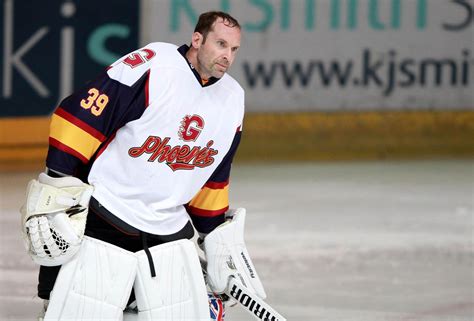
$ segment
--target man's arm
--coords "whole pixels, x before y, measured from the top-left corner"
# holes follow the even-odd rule
[[[242,131],[238,129],[235,135],[231,146],[228,152],[213,174],[208,181],[198,193],[186,206],[188,212],[197,231],[203,236],[211,232],[218,226],[225,222],[225,214],[229,207],[229,199],[228,195],[231,166],[234,156],[238,148],[240,142]]]
[[[146,108],[146,89],[148,77],[147,72],[131,86],[125,85],[118,79],[112,79],[108,72],[104,73],[62,101],[53,114],[51,119],[48,154],[45,165],[53,172],[65,175],[79,176],[78,169],[86,167],[92,162],[113,137],[117,129],[121,127],[127,122],[139,118]]]
[[[252,291],[262,298],[266,296],[265,292],[248,253],[244,240],[245,209],[229,210],[228,192],[229,179],[232,161],[240,141],[241,133],[240,127],[235,136],[230,150],[214,173],[206,184],[186,207],[200,236],[199,242],[206,256],[207,262],[206,268],[208,284],[214,293],[223,293],[228,289],[230,276],[238,278]]]
[[[93,189],[90,185],[85,184],[88,171],[94,160],[113,138],[116,130],[129,121],[139,118],[149,103],[147,98],[148,72],[131,75],[121,69],[115,79],[110,76],[118,73],[112,68],[127,69],[119,60],[116,65],[61,102],[52,116],[49,141],[49,149],[46,161],[47,171],[40,174],[37,180],[32,180],[28,186],[26,203],[22,208],[22,229],[27,249],[34,261],[42,265],[59,265],[65,262],[77,252],[84,233],[88,205]],[[129,78],[127,84],[122,81],[121,77]],[[139,80],[130,81],[131,76],[135,76]]]

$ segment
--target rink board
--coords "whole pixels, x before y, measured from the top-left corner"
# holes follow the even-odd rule
[[[421,158],[434,157],[474,157],[474,111],[401,111],[399,112],[363,112],[269,113],[247,113],[244,122],[244,134],[237,158],[238,161],[259,161],[328,160]],[[0,170],[21,169],[35,169],[43,167],[47,148],[49,125],[49,117],[0,118]]]

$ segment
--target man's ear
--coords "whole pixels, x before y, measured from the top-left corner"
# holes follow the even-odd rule
[[[197,49],[201,46],[203,38],[203,36],[202,34],[198,32],[194,32],[192,35],[192,41],[191,43],[193,48]]]

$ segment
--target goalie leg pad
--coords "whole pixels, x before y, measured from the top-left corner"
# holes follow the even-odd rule
[[[44,321],[115,320],[122,320],[123,312],[129,298],[136,274],[137,268],[137,260],[135,254],[110,244],[85,236],[78,254],[73,259],[62,266],[53,289]]]
[[[206,289],[196,249],[191,241],[184,239],[152,247],[150,250],[156,270],[156,277],[151,277],[149,261],[144,250],[136,253],[138,260],[138,270],[134,288],[138,309],[138,320],[185,321],[209,321],[209,307]]]

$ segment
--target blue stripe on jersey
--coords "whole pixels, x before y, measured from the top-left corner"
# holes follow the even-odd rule
[[[234,137],[233,141],[229,150],[225,156],[222,161],[211,176],[208,182],[216,182],[214,183],[226,182],[229,178],[231,169],[231,165],[236,152],[240,143],[242,133],[241,131],[237,131]]]
[[[206,217],[194,215],[190,213],[190,217],[196,230],[201,233],[205,233],[205,234],[209,233],[215,229],[218,226],[224,223],[225,221],[225,214],[221,214],[217,216],[213,217]]]

